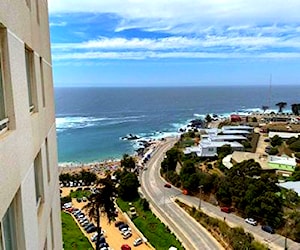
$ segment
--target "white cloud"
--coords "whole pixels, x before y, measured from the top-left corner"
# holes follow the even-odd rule
[[[141,52],[93,52],[73,53],[53,54],[53,61],[65,61],[80,60],[78,61],[87,60],[103,59],[122,60],[133,60],[156,59],[169,59],[173,58],[180,59],[256,59],[300,59],[300,52],[298,53],[293,52],[289,53],[281,52],[263,53],[259,54],[245,53],[222,53],[194,52],[162,52],[145,51]]]
[[[52,44],[52,48],[54,52],[60,50],[69,50],[82,49],[89,50],[93,49],[106,50],[204,50],[208,48],[217,48],[224,49],[228,47],[232,48],[247,49],[252,48],[256,50],[259,50],[263,48],[287,48],[300,49],[300,38],[291,38],[271,36],[239,36],[239,34],[235,36],[215,36],[207,35],[203,37],[192,37],[192,38],[180,36],[175,36],[164,38],[153,39],[143,38],[134,38],[130,39],[124,38],[105,38],[105,37],[80,43],[62,43]]]
[[[191,1],[181,0],[90,0],[83,1],[73,0],[49,0],[49,6],[50,14],[58,13],[62,16],[66,13],[84,12],[99,13],[111,13],[120,16],[120,23],[113,29],[114,38],[100,37],[79,43],[52,43],[53,60],[90,59],[129,59],[138,60],[150,58],[299,58],[300,48],[300,0],[286,0],[283,5],[282,0],[195,0]],[[170,35],[169,37],[159,38],[136,38],[114,37],[119,32],[133,28],[142,29],[149,32],[162,32]],[[50,24],[53,26],[66,25],[65,22]]]
[[[48,25],[53,26],[62,26],[60,27],[65,26],[68,24],[65,22],[50,22],[50,24]]]
[[[300,17],[299,13],[300,5],[300,0],[289,0],[282,2],[282,0],[194,0],[192,1],[180,0],[111,0],[107,1],[91,0],[82,1],[74,0],[49,0],[49,7],[50,13],[84,12],[103,13],[113,13],[118,15],[124,19],[118,30],[130,27],[159,28],[163,29],[167,27],[176,27],[177,25],[184,24],[196,25],[198,27],[206,27],[210,25],[244,25],[264,23],[291,23],[300,22]],[[155,27],[150,27],[154,25],[155,23]]]

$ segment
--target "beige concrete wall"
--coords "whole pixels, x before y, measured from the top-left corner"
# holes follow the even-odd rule
[[[26,249],[43,249],[47,237],[48,249],[62,249],[60,213],[57,160],[57,152],[54,99],[49,34],[47,0],[0,0],[0,24],[7,31],[5,37],[7,45],[4,49],[4,71],[7,113],[9,120],[9,130],[0,134],[0,201],[0,222],[19,188],[21,195],[25,244]],[[34,51],[34,65],[37,102],[37,112],[29,113],[29,106],[25,60],[25,45]],[[44,201],[40,207],[36,206],[34,171],[33,163],[36,156],[41,149],[44,191]],[[45,95],[45,107],[43,107],[43,90],[41,82],[40,57],[42,57]],[[47,160],[45,142],[46,137],[48,141],[49,160],[50,174],[50,181],[48,182]],[[54,240],[52,238],[50,214],[52,214]],[[26,5],[30,1],[30,8]],[[37,13],[37,1],[39,10]]]

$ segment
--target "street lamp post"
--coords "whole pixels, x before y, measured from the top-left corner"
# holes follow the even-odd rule
[[[199,202],[198,210],[202,209],[201,208],[201,194],[203,185],[200,185],[199,188],[200,189]]]

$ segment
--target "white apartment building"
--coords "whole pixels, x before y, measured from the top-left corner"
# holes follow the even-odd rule
[[[48,11],[47,0],[0,0],[0,250],[11,250],[62,249],[62,244],[58,176],[54,100],[49,33]]]

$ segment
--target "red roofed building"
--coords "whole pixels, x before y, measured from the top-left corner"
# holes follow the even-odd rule
[[[231,115],[230,116],[231,122],[241,122],[242,120],[242,119],[239,115],[233,114]]]

